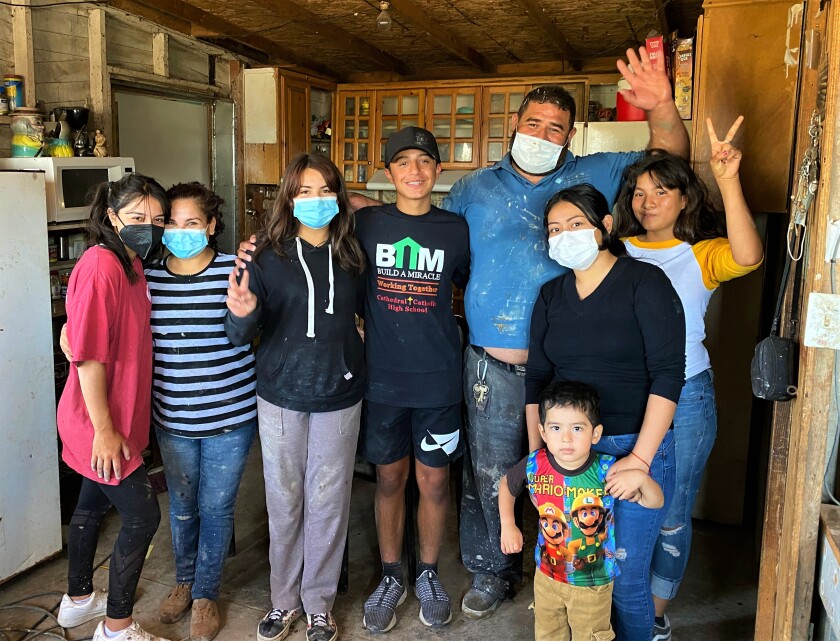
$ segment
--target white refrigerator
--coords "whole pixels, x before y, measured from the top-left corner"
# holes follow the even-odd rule
[[[50,285],[49,272],[45,183],[43,172],[0,171],[0,583],[61,550],[61,535]]]

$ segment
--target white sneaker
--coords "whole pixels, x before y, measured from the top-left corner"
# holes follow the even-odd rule
[[[94,619],[105,615],[107,606],[107,592],[101,591],[94,591],[93,596],[85,603],[80,604],[75,602],[66,594],[63,595],[58,614],[57,619],[58,624],[63,628],[73,628]]]
[[[123,630],[117,635],[113,637],[108,637],[105,632],[104,621],[99,623],[92,637],[92,641],[170,641],[167,639],[156,636],[142,629],[135,620],[129,627]]]

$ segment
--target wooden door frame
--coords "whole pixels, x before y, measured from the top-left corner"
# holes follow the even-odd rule
[[[803,641],[808,638],[812,606],[821,501],[832,385],[826,385],[832,376],[834,355],[831,350],[810,348],[800,345],[798,396],[789,403],[777,403],[774,410],[755,630],[755,639],[762,641]],[[823,261],[831,199],[840,199],[840,162],[832,163],[835,139],[840,131],[840,9],[835,2],[827,2],[820,15],[820,2],[815,0],[805,4],[805,34],[814,28],[821,32],[823,47],[829,62],[827,91],[821,143],[821,177],[815,204],[809,213],[808,250],[805,257],[802,310],[803,328],[807,322],[807,297],[810,292],[829,292],[831,288],[829,264]],[[808,127],[816,99],[817,71],[807,68],[801,55],[802,82],[799,94],[799,114],[797,120],[796,169],[809,143]]]

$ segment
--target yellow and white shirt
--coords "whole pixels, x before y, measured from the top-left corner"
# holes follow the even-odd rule
[[[742,266],[736,263],[732,255],[729,241],[725,238],[702,240],[692,245],[678,239],[654,242],[643,242],[636,236],[623,239],[629,256],[660,267],[667,275],[680,298],[684,308],[686,327],[686,379],[710,368],[710,360],[702,341],[706,338],[704,318],[711,296],[721,283],[748,274],[760,265]]]

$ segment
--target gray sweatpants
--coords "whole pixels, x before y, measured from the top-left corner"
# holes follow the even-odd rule
[[[360,422],[361,402],[344,410],[320,413],[302,413],[281,408],[258,397],[258,417],[264,469],[265,489],[269,522],[272,608],[290,610],[302,605],[308,614],[331,611],[335,599],[347,534],[352,480]]]

